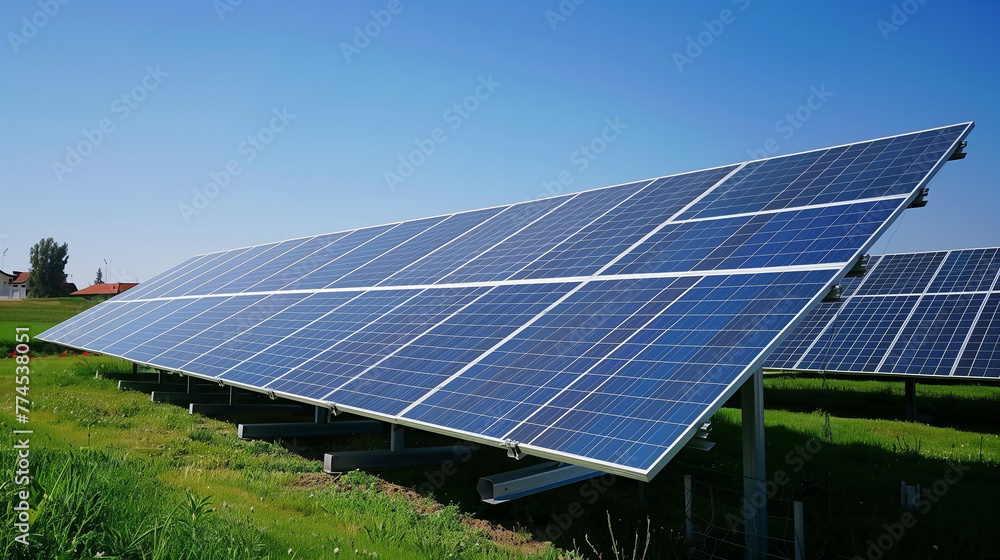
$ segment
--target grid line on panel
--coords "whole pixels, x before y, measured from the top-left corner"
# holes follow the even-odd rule
[[[253,358],[262,354],[273,348],[281,345],[287,340],[316,323],[335,313],[338,309],[360,297],[365,292],[358,292],[357,295],[333,307],[327,312],[299,328],[277,341],[264,348],[218,375],[219,378],[236,369]]]
[[[419,297],[424,291],[418,291],[408,298],[400,302],[377,317],[367,322],[366,324],[355,329],[353,333],[335,342],[331,345],[293,367],[281,375],[276,377],[264,385],[265,388],[279,381],[288,375],[296,371],[300,370],[305,366],[325,353],[331,351],[339,345],[348,342],[353,335],[363,331],[369,326],[378,323],[380,319],[389,315],[395,310],[405,305],[412,300]]]
[[[844,300],[833,304],[838,306],[833,315],[825,326],[817,334],[815,338],[806,348],[791,369],[800,369],[801,364],[823,337],[829,328],[835,324],[846,304],[859,292],[866,282],[874,276],[870,273],[874,271],[869,269],[869,273],[865,275],[857,285],[852,295]],[[880,257],[879,262],[882,262]]]
[[[588,282],[584,281],[579,284],[570,290],[563,296],[540,312],[535,316],[515,330],[502,340],[463,367],[427,393],[397,414],[398,417],[401,417],[422,403],[428,398],[459,377],[465,372],[477,364],[498,348],[502,347],[505,343],[519,334],[541,318],[550,310],[554,308],[585,286]]]
[[[882,368],[889,356],[893,348],[898,342],[908,324],[913,317],[924,298],[926,294],[926,292],[920,294],[906,318],[900,326],[898,331],[893,339],[890,343],[888,349],[877,366],[873,369],[878,372]],[[933,285],[934,281],[943,268],[948,257],[947,251],[932,275],[924,286],[926,290],[929,286]]]
[[[538,407],[530,414],[504,434],[500,439],[507,441],[511,434],[528,422],[536,415],[544,409],[549,406],[562,395],[573,387],[586,375],[591,372],[607,359],[614,351],[609,351],[606,355],[592,365],[561,389],[544,403]],[[696,282],[689,286],[673,301],[669,303],[627,337],[618,343],[615,347],[620,347],[629,342],[658,317],[668,310],[672,305],[678,301],[693,288],[698,284]],[[630,361],[635,358],[634,356],[628,360]]]
[[[549,209],[526,224],[512,232],[508,235],[466,261],[440,276],[435,283],[445,283],[444,280],[458,272],[468,265],[501,245],[538,222],[556,212],[561,208],[569,204],[582,193],[576,193],[568,196],[563,202]]]
[[[555,250],[559,245],[577,235],[602,220],[607,216],[641,194],[648,188],[656,182],[656,179],[637,183],[635,185],[643,184],[626,197],[617,202],[614,206],[605,210],[585,224],[555,243],[545,251],[537,255],[531,261],[526,263],[520,268],[514,271],[508,278],[514,278]]]
[[[977,326],[991,298],[987,296],[978,310],[970,328],[968,333],[961,347],[958,352],[958,356],[948,375],[953,377],[957,370]],[[994,279],[990,289],[990,291],[996,290],[1000,284],[1000,270]]]
[[[642,237],[600,269],[594,273],[594,276],[599,276],[615,265],[626,256],[680,216],[695,204],[702,200],[712,192],[731,178],[735,176],[747,166],[746,162],[736,167],[729,173],[714,184],[689,203],[672,215],[665,221]]]

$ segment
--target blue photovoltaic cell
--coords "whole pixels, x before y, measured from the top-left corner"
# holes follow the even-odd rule
[[[408,241],[372,260],[333,283],[328,287],[369,286],[374,285],[415,262],[489,219],[500,212],[503,208],[492,208],[479,211],[462,213],[451,216]]]
[[[287,373],[349,337],[357,331],[419,293],[421,290],[398,290],[394,291],[377,291],[354,293],[352,298],[332,309],[321,318],[296,331],[288,333],[284,339],[252,356],[221,376],[222,379],[246,384],[273,383]]]
[[[786,337],[778,347],[768,355],[765,367],[776,369],[794,369],[803,353],[811,346],[813,342],[834,318],[837,312],[842,307],[842,302],[823,302],[816,307],[798,326],[793,332]]]
[[[875,232],[899,206],[898,201],[871,202],[768,214],[688,222],[666,227],[655,234],[607,270],[607,274],[622,274],[752,268],[844,262],[853,259],[859,246]]]
[[[499,207],[256,246],[195,257],[144,284],[42,334],[37,338],[243,387],[497,445],[513,442],[523,451],[643,479],[651,478],[766,357],[788,331],[909,203],[972,128],[967,124]],[[966,256],[877,259],[866,279],[843,281],[847,300],[837,318],[805,318],[806,334],[791,334],[788,357],[812,347],[807,359],[826,369],[871,367],[911,365],[943,371],[952,356],[962,355],[956,375],[990,375],[998,342],[992,328],[999,304],[995,297],[939,294],[879,296],[882,261],[892,289],[924,290],[932,281],[949,290],[985,286],[995,266],[995,251]],[[930,351],[919,346],[929,328],[939,333]],[[975,323],[968,337],[958,332]]]
[[[499,214],[435,252],[377,284],[393,286],[432,284],[453,270],[471,260],[484,251],[571,199],[573,195],[562,196],[513,205],[506,208]]]
[[[444,216],[400,223],[364,244],[340,256],[284,287],[289,290],[308,289],[322,289],[332,284],[340,278],[387,252],[426,231],[445,219]],[[414,255],[414,259],[418,257],[423,255]]]
[[[125,292],[114,297],[117,302],[143,298],[147,294],[159,289],[168,283],[185,276],[189,271],[194,269],[200,263],[209,257],[206,255],[201,255],[191,258],[151,279],[140,284]]]
[[[1000,293],[994,293],[989,296],[976,324],[969,336],[968,342],[961,357],[956,365],[953,376],[986,377],[995,378],[1000,377]]]
[[[179,278],[171,284],[165,286],[161,289],[146,296],[147,298],[172,297],[183,295],[190,290],[226,273],[231,268],[237,266],[259,253],[264,247],[247,247],[226,252],[213,259],[206,259],[205,263],[185,278]]]
[[[324,266],[341,258],[392,229],[394,225],[385,225],[355,230],[346,235],[334,234],[319,237],[315,245],[311,243],[295,253],[306,253],[292,262],[282,259],[285,268],[271,271],[268,275],[258,275],[258,282],[244,289],[243,292],[264,292],[284,289],[309,274]],[[328,241],[320,246],[318,246],[321,241]],[[307,253],[309,249],[315,249]]]
[[[304,362],[266,387],[275,391],[317,399],[324,396],[402,346],[420,335],[487,291],[489,287],[469,288],[430,289],[418,294],[362,327],[355,330],[320,354]]]
[[[279,245],[276,243],[252,247],[226,262],[223,270],[219,270],[216,274],[206,275],[201,282],[196,281],[178,286],[171,290],[162,293],[157,297],[169,297],[185,295],[204,295],[210,293],[219,287],[242,276],[244,272],[253,268],[258,263],[264,261],[271,250]]]
[[[776,369],[826,370],[858,373],[930,376],[969,375],[975,352],[967,350],[976,336],[986,338],[997,335],[982,327],[975,335],[974,323],[987,302],[987,291],[995,289],[1000,269],[1000,247],[875,256],[870,259],[867,273],[861,278],[846,278],[840,282],[844,288],[842,302],[822,304],[813,310],[768,358],[764,367]],[[1000,371],[978,367],[979,376],[1000,377]],[[838,316],[831,310],[845,308]],[[988,357],[978,363],[990,363]]]
[[[107,342],[102,337],[114,334],[108,340],[113,340],[115,336],[123,336],[141,325],[131,325],[131,322],[141,317],[145,314],[163,305],[165,301],[156,301],[154,302],[127,302],[115,307],[109,314],[87,325],[70,333],[62,339],[67,344],[75,347],[93,349],[104,346]]]
[[[196,302],[194,299],[174,299],[155,302],[149,302],[149,311],[142,317],[142,325],[136,328],[130,328],[127,334],[119,334],[118,336],[105,338],[101,346],[94,344],[95,349],[107,354],[119,356],[127,355],[134,355],[133,350],[175,326],[174,320],[162,320],[172,314]],[[177,316],[186,319],[188,315],[181,315]]]
[[[363,240],[366,234],[374,236],[374,232],[362,232],[353,243],[337,245],[336,242],[347,236],[352,232],[345,232],[283,242],[279,245],[285,251],[261,264],[255,269],[242,276],[229,281],[211,292],[224,294],[254,291],[267,291],[281,287],[297,279],[300,275],[315,269],[320,259],[333,259],[339,246],[344,252]]]
[[[949,127],[778,158],[748,164],[746,173],[727,181],[693,206],[679,218],[684,219],[726,215],[905,194],[911,192],[935,165],[954,151],[954,142],[967,131],[967,124]]]
[[[358,379],[352,380],[325,397],[333,402],[386,414],[397,414],[405,408],[536,316],[577,284],[552,283],[502,286],[496,286],[454,315],[443,321],[362,374]]]
[[[88,325],[111,315],[116,310],[122,307],[122,301],[115,298],[114,300],[105,302],[104,304],[93,307],[76,315],[69,319],[45,331],[46,336],[50,336],[61,341],[63,343],[68,343],[71,337],[80,329],[86,329]]]
[[[869,272],[870,276],[857,290],[857,295],[877,295],[922,293],[925,289],[946,256],[947,252],[921,253],[886,255],[881,258],[878,267],[874,268]]]
[[[181,368],[186,370],[203,372],[207,377],[216,377],[220,376],[261,352],[265,352],[308,325],[334,311],[342,304],[358,296],[359,293],[332,293],[300,294],[277,294],[268,298],[262,305],[280,301],[274,298],[286,298],[290,301],[297,301],[258,322],[233,338],[208,351]],[[264,380],[269,377],[266,372],[260,376],[247,373],[242,377],[235,373],[229,375],[233,380],[250,384],[252,380]]]
[[[226,294],[236,293],[257,282],[266,273],[264,267],[276,261],[280,262],[290,252],[295,253],[295,249],[309,242],[310,239],[296,239],[270,245],[265,245],[266,249],[256,254],[255,258],[243,260],[244,262],[227,270],[226,272],[188,292],[191,295],[200,295],[221,293]]]
[[[174,274],[167,278],[155,278],[148,283],[141,283],[136,287],[116,297],[122,301],[153,298],[157,297],[178,287],[216,276],[226,269],[224,264],[247,249],[242,248],[205,255],[190,264],[183,273]]]
[[[727,166],[716,169],[667,177],[658,179],[631,198],[625,201],[609,215],[596,221],[557,245],[521,271],[513,275],[511,279],[532,278],[551,278],[581,276],[593,274],[693,200],[700,194],[734,170],[737,166]]]
[[[453,380],[405,415],[409,418],[499,438],[515,426],[525,414],[544,404],[575,378],[589,370],[604,356],[670,304],[698,279],[692,278],[670,278],[589,283],[460,376]]]
[[[149,314],[149,321],[137,321],[123,332],[107,334],[99,341],[102,345],[114,341],[115,337],[123,338],[142,327],[146,328],[138,335],[146,338],[130,350],[125,351],[122,355],[143,363],[153,364],[152,359],[163,352],[172,348],[187,337],[178,334],[191,329],[185,324],[209,309],[225,302],[228,298],[199,298],[191,300],[173,300],[182,303],[188,301],[187,305],[179,306],[171,313],[162,317],[157,314]],[[162,300],[144,303],[153,310],[158,309],[167,302]]]
[[[505,280],[526,266],[553,247],[592,223],[641,190],[649,181],[636,183],[581,193],[549,214],[545,218],[522,229],[442,279],[437,283],[452,283]]]
[[[897,333],[904,323],[917,300],[917,296],[894,297],[890,296],[873,296],[869,297],[854,297],[847,301],[837,318],[818,340],[816,344],[799,365],[799,369],[853,372],[874,371],[888,350]]]
[[[950,253],[938,275],[931,284],[927,291],[932,293],[949,292],[966,292],[987,291],[992,288],[1000,270],[1000,249],[995,248],[970,250],[954,251]]]
[[[165,361],[154,357],[153,361],[170,368],[181,368],[227,343],[226,342],[256,326],[280,311],[297,303],[305,298],[308,294],[275,294],[268,296],[245,296],[235,297],[213,308],[201,316],[189,322],[195,328],[207,322],[211,323],[204,331],[198,332],[168,351],[170,360]]]
[[[831,278],[826,271],[705,277],[667,308],[633,338],[609,354],[604,367],[599,366],[505,437],[527,444],[579,456],[604,457],[622,465],[637,467],[655,463],[711,404],[716,403],[749,362],[759,355]]]
[[[952,295],[925,296],[917,305],[913,315],[900,332],[899,338],[887,355],[883,365],[877,368],[880,372],[922,375],[949,375],[960,350],[975,319],[975,315],[982,305],[985,296],[981,294],[958,294]]]

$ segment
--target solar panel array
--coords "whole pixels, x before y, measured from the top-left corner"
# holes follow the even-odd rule
[[[873,257],[866,276],[843,281],[845,299],[838,302],[823,303],[814,310],[768,359],[765,367],[778,369],[939,377],[1000,378],[1000,248],[960,250],[896,254]]]
[[[197,256],[38,336],[44,340],[354,413],[642,479],[650,479],[762,362],[777,341],[906,207],[955,150],[974,124],[964,124],[498,207],[390,224]]]

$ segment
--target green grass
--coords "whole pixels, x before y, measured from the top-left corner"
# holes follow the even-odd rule
[[[125,363],[107,358],[53,357],[32,360],[30,429],[34,429],[31,452],[38,487],[32,496],[34,548],[11,547],[15,531],[10,523],[0,524],[5,558],[93,558],[100,552],[104,557],[145,559],[176,558],[333,558],[376,557],[386,559],[435,558],[558,558],[558,550],[510,532],[489,532],[465,518],[455,506],[444,506],[406,492],[392,491],[382,479],[359,472],[333,477],[319,472],[321,463],[295,455],[276,443],[237,440],[234,425],[188,414],[185,408],[152,403],[145,393],[118,391],[114,382],[94,376],[95,370],[124,370]],[[0,458],[7,465],[15,464],[10,436],[2,436]],[[13,487],[7,475],[1,486],[10,519]],[[12,387],[13,360],[0,361],[5,386]],[[7,408],[0,419],[5,435],[18,428]]]
[[[32,338],[55,325],[97,304],[96,301],[73,297],[63,298],[13,300],[0,300],[0,357],[10,355],[15,345],[15,329],[21,327],[29,327]],[[55,353],[61,350],[54,345],[37,341],[32,346],[33,355],[39,355]]]

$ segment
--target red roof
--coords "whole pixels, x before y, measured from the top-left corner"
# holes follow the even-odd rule
[[[70,294],[74,296],[107,295],[115,295],[121,293],[138,285],[137,283],[105,283],[103,284],[95,284],[81,290],[76,291]]]
[[[25,283],[27,282],[31,272],[22,272],[14,271],[17,275],[15,279],[11,282],[15,284]]]

